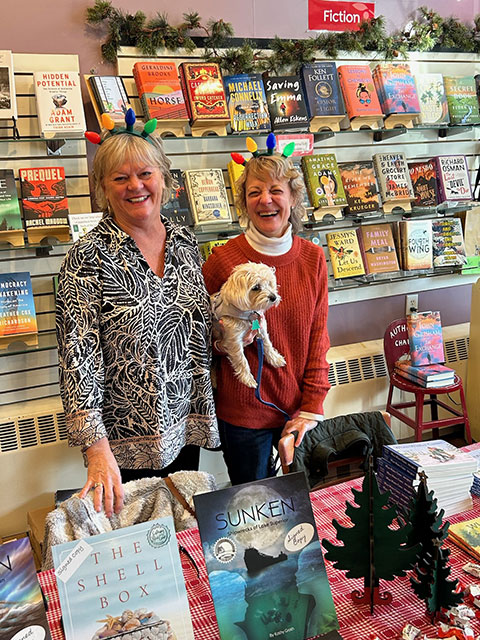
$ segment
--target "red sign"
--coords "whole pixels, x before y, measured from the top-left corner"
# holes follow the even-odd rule
[[[332,0],[309,0],[308,10],[309,14],[308,29],[313,30],[354,31],[358,30],[361,22],[367,19],[371,19],[375,17],[375,3],[351,2]]]

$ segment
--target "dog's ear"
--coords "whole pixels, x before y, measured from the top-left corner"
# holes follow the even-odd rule
[[[248,279],[244,271],[234,270],[222,286],[221,291],[222,297],[225,302],[243,310],[248,309],[250,305]]]

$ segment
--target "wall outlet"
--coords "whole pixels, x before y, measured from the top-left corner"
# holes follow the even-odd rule
[[[407,294],[406,297],[406,315],[417,312],[418,310],[418,294]]]

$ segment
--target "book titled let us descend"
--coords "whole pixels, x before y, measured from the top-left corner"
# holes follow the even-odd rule
[[[304,474],[292,473],[283,476],[265,479],[195,496],[194,498],[199,528],[221,640],[270,640],[281,637],[286,640],[303,640],[311,637],[338,638],[338,622],[325,568]]]
[[[39,127],[41,136],[46,138],[63,137],[71,138],[83,136],[86,126],[80,84],[80,77],[78,72],[72,71],[40,71],[34,73],[34,83]]]
[[[41,591],[37,578],[35,564],[30,542],[28,536],[0,544],[0,640],[50,640],[51,637],[47,620]]]
[[[334,278],[337,279],[365,275],[365,269],[362,258],[360,245],[358,239],[355,229],[344,229],[344,230],[327,233],[326,237]]]
[[[31,280],[29,272],[0,273],[0,338],[5,337],[9,337],[22,334],[32,334],[37,332],[37,325],[34,301]]]
[[[173,520],[170,516],[146,522],[54,546],[52,550],[66,640],[81,640],[97,638],[118,637],[130,640],[134,637],[185,640],[193,640],[193,632],[188,602],[177,544]]]

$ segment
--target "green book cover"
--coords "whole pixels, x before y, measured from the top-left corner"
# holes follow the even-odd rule
[[[451,124],[470,124],[480,122],[479,106],[476,91],[476,84],[473,76],[444,76],[444,82]]]
[[[13,169],[0,169],[0,231],[21,230],[23,227],[14,175]]]
[[[304,173],[305,181],[312,206],[315,208],[337,206],[345,206],[347,201],[339,169],[337,163],[335,155],[333,154],[318,154],[302,157],[302,166]]]

